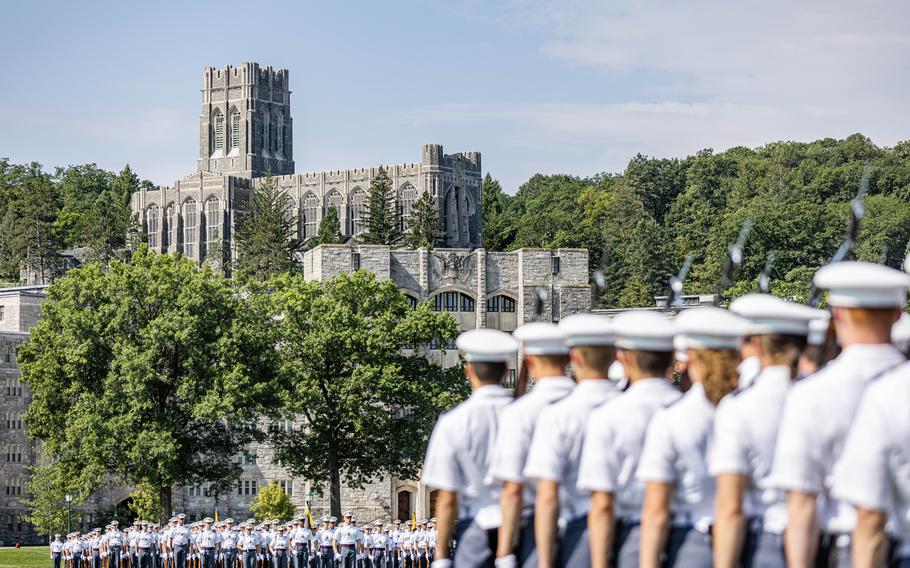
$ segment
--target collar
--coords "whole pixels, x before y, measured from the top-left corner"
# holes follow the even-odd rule
[[[578,393],[579,396],[614,391],[618,390],[612,382],[605,378],[601,379],[589,379],[577,383],[573,390],[573,394]]]
[[[668,379],[655,377],[644,378],[633,381],[631,383],[627,390],[628,393],[635,392],[641,392],[645,393],[650,392],[656,392],[665,391],[669,389],[674,390],[675,389]]]
[[[477,400],[478,399],[491,399],[506,396],[506,397],[510,396],[506,389],[499,385],[483,385],[473,391],[469,398]]]
[[[757,387],[789,385],[791,381],[791,368],[785,365],[774,365],[763,368],[754,383]]]
[[[574,380],[566,376],[547,376],[535,381],[534,382],[534,387],[531,392],[545,390],[545,391],[558,390],[564,390],[573,388],[575,384]]]
[[[848,358],[858,357],[863,358],[868,357],[872,358],[891,355],[903,357],[902,353],[892,344],[889,343],[885,344],[854,344],[844,348],[841,353],[841,356]]]

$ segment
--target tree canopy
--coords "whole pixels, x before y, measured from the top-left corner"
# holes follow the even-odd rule
[[[252,503],[250,509],[257,520],[262,521],[270,519],[276,519],[280,521],[285,521],[293,518],[295,508],[288,495],[279,484],[274,481],[270,481],[268,485],[260,489]]]
[[[429,191],[424,190],[418,199],[413,203],[404,238],[405,247],[414,248],[424,247],[432,250],[443,236],[440,226],[440,217],[439,212]]]
[[[363,209],[361,222],[366,231],[359,236],[360,241],[367,244],[376,244],[393,245],[398,244],[401,238],[401,229],[399,220],[397,195],[386,170],[380,167],[376,175],[371,181],[366,201]]]
[[[242,207],[234,235],[236,242],[238,257],[235,263],[235,269],[239,275],[263,281],[277,274],[293,271],[297,266],[297,253],[303,249],[303,243],[297,236],[297,224],[295,220],[293,199],[279,188],[274,178],[270,176],[265,178],[253,192],[249,202]]]

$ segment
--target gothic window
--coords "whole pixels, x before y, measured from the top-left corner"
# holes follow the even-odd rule
[[[366,194],[364,190],[358,187],[351,193],[351,203],[352,235],[357,235],[363,232],[367,228],[363,225],[362,218],[363,209],[366,199]]]
[[[402,230],[406,230],[408,227],[408,222],[414,202],[417,197],[417,190],[411,183],[405,183],[399,190],[398,201],[399,199],[399,209],[401,217],[401,224]]]
[[[263,112],[262,117],[262,149],[263,153],[267,153],[269,151],[270,147],[269,143],[270,139],[270,126],[269,115],[267,112]]]
[[[240,145],[240,130],[241,116],[239,111],[235,108],[231,115],[231,126],[230,124],[231,131],[231,149],[238,149]]]
[[[498,295],[487,298],[487,312],[495,312],[514,313],[516,304],[514,299],[504,295]]]
[[[159,235],[160,227],[159,208],[155,205],[153,205],[148,208],[146,215],[148,242],[149,249],[157,249],[159,245]]]
[[[176,246],[178,242],[178,236],[177,232],[178,228],[178,219],[175,205],[172,203],[167,206],[165,217],[167,227],[165,233],[168,242],[164,243],[164,246]]]
[[[191,198],[184,202],[183,209],[184,241],[184,254],[191,258],[196,258],[197,226],[198,221],[197,214],[197,203]]]
[[[280,157],[284,157],[284,132],[285,128],[284,121],[284,114],[279,112],[276,116],[275,122],[276,126],[275,130],[276,136],[275,153]]]
[[[222,223],[222,216],[221,205],[219,199],[212,197],[207,200],[206,205],[206,238],[208,249],[208,254],[213,254],[213,249],[218,243],[221,237]]]
[[[339,219],[339,223],[342,233],[346,234],[347,228],[347,210],[343,196],[337,191],[337,190],[333,190],[326,196],[326,207],[333,205],[337,210]]]
[[[452,291],[450,292],[444,292],[439,294],[434,297],[434,311],[440,312],[444,311],[451,312],[473,312],[475,309],[475,300],[466,294]]]
[[[213,116],[212,122],[213,124],[213,147],[215,151],[223,150],[224,146],[224,118],[220,110],[216,110]]]
[[[319,199],[314,193],[309,193],[303,198],[301,208],[303,216],[302,222],[303,230],[303,238],[308,239],[314,237],[318,231]]]

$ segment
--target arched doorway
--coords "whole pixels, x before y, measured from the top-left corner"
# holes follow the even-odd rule
[[[413,492],[408,490],[400,490],[397,495],[397,519],[404,521],[410,520],[413,509]]]
[[[434,490],[429,493],[429,518],[436,517],[436,504],[439,491],[438,490]]]

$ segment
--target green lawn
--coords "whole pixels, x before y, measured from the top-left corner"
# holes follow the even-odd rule
[[[46,568],[53,565],[49,557],[49,550],[47,546],[42,547],[24,547],[18,550],[13,547],[4,547],[0,548],[0,568]]]

